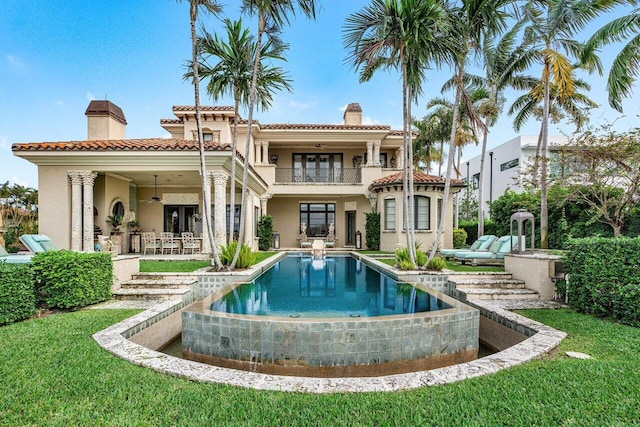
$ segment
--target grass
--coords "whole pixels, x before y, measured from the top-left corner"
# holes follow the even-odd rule
[[[504,266],[479,265],[475,267],[471,265],[463,265],[449,259],[446,263],[446,268],[458,272],[504,272]],[[396,263],[395,258],[377,258],[377,260],[381,262],[394,267]]]
[[[162,261],[150,261],[140,260],[140,272],[161,272],[165,273],[170,272],[192,272],[199,269],[211,266],[211,262],[208,260],[201,260],[179,261],[172,260]],[[268,258],[277,252],[257,252],[254,264],[256,264]]]
[[[73,426],[114,425],[157,426],[164,425],[233,425],[297,426],[306,425],[368,426],[373,425],[457,425],[574,426],[630,425],[640,423],[638,404],[640,400],[640,330],[579,314],[569,310],[536,310],[523,312],[528,316],[568,332],[569,336],[554,355],[491,375],[454,384],[393,393],[339,394],[319,395],[248,390],[222,385],[196,383],[168,376],[127,363],[102,350],[89,336],[95,332],[133,314],[133,310],[83,310],[23,322],[0,328],[0,426],[33,425]],[[568,350],[585,352],[595,357],[591,360],[569,359],[562,354]]]

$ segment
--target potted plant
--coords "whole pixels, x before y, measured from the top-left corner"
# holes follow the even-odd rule
[[[122,226],[124,217],[121,215],[113,214],[115,215],[108,215],[106,219],[106,223],[110,225],[112,228],[112,233],[116,233],[120,231],[120,226]]]
[[[136,234],[139,233],[140,229],[140,227],[139,223],[137,219],[134,219],[130,221],[127,224],[132,234]]]

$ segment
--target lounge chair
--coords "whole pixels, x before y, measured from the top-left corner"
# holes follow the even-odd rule
[[[56,250],[58,249],[53,243],[51,239],[47,235],[41,234],[24,234],[19,238],[22,243],[28,248],[30,252],[35,254],[50,251]]]
[[[454,258],[457,253],[473,252],[478,251],[487,251],[491,244],[495,241],[497,237],[493,235],[483,235],[476,240],[469,248],[463,249],[442,249],[439,251],[442,256],[447,259]]]
[[[467,262],[471,262],[471,264],[475,266],[481,263],[498,263],[502,264],[504,261],[504,255],[511,252],[513,248],[515,248],[517,244],[517,236],[502,236],[492,244],[488,251],[484,252],[469,252],[457,254],[454,258],[464,264]]]
[[[13,264],[16,263],[29,263],[34,255],[35,254],[12,254],[8,253],[4,247],[0,246],[0,262],[4,262]]]

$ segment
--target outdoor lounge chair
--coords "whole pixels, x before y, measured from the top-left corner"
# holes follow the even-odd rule
[[[471,264],[475,266],[481,263],[498,263],[502,264],[504,261],[504,255],[511,252],[513,248],[517,246],[517,236],[502,236],[492,244],[488,251],[484,252],[468,252],[455,255],[455,259],[463,264],[467,262],[471,262]]]
[[[0,262],[4,262],[13,264],[16,263],[29,263],[34,255],[35,254],[11,254],[7,252],[5,248],[0,245]]]
[[[442,249],[438,252],[446,259],[454,258],[457,253],[460,253],[474,251],[487,251],[491,244],[495,241],[497,237],[493,235],[483,235],[476,240],[469,248],[463,249]]]
[[[53,243],[50,237],[46,235],[42,234],[23,234],[19,239],[32,254],[41,253],[58,249]]]

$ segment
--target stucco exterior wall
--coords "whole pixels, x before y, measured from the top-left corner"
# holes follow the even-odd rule
[[[67,173],[69,167],[53,166],[39,166],[38,171],[39,225],[39,233],[48,235],[56,246],[61,249],[70,249],[71,243],[71,185]]]

